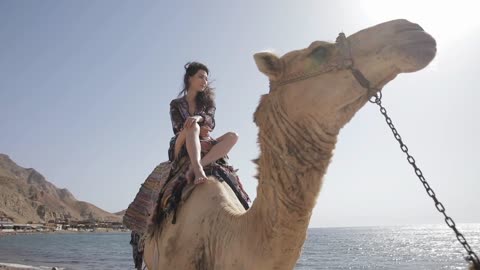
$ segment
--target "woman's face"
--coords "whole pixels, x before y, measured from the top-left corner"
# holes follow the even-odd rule
[[[204,91],[208,83],[208,76],[207,71],[199,69],[193,76],[189,77],[189,90],[193,90],[197,92],[201,92]]]

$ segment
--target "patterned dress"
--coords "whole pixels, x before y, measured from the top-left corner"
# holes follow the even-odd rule
[[[185,96],[176,99],[172,100],[170,104],[170,114],[174,136],[170,139],[170,146],[168,152],[172,168],[169,176],[160,194],[157,205],[157,213],[162,211],[161,206],[165,212],[166,209],[175,209],[181,199],[185,200],[193,189],[193,185],[188,185],[185,175],[190,164],[190,160],[184,142],[177,156],[174,155],[176,141],[183,126],[186,119],[191,116],[197,115],[203,116],[203,121],[199,122],[200,127],[207,126],[212,131],[215,127],[215,107],[206,108],[199,106],[193,115],[189,114],[189,107]],[[221,182],[225,181],[230,186],[246,210],[248,209],[250,200],[235,170],[228,162],[228,155],[219,159],[214,163],[204,167],[205,174],[208,176],[214,176]],[[218,142],[208,134],[200,137],[201,153],[202,157]],[[176,200],[176,202],[171,202],[171,200]],[[167,196],[162,196],[167,193]],[[171,198],[176,195],[177,194],[175,198]]]
[[[216,107],[207,108],[203,107],[196,108],[196,110],[192,116],[189,112],[189,106],[185,96],[182,97],[177,99],[172,100],[170,104],[170,113],[173,131],[174,135],[170,141],[170,147],[168,153],[170,161],[174,162],[175,160],[174,154],[175,146],[176,141],[180,132],[183,128],[184,123],[188,117],[198,115],[202,117],[204,120],[198,123],[201,127],[207,126],[212,132],[215,127],[215,121],[214,116]],[[217,141],[212,138],[209,135],[204,137],[200,137],[201,149],[202,158]],[[184,143],[176,159],[177,161],[186,155],[188,155],[185,144]]]

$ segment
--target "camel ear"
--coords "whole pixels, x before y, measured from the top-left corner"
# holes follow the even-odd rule
[[[279,78],[281,74],[282,68],[281,62],[279,58],[275,55],[273,53],[267,52],[262,52],[254,54],[254,59],[259,70],[263,73],[268,76],[270,80],[275,80]]]

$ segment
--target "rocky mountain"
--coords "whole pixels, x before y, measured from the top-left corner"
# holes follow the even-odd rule
[[[113,214],[118,215],[122,217],[123,217],[126,211],[126,209],[115,213]]]
[[[66,189],[60,189],[45,179],[39,172],[32,168],[24,168],[18,165],[5,154],[0,154],[0,216],[6,216],[12,218],[15,223],[38,222],[46,222],[57,219],[110,221],[121,222],[122,216],[105,211],[87,202],[79,201]]]

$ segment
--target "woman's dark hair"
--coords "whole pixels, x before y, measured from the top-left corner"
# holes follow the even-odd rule
[[[200,70],[204,70],[208,76],[209,71],[206,65],[198,62],[189,62],[183,67],[185,68],[184,81],[184,85],[182,90],[180,91],[179,96],[183,96],[187,93],[189,86],[189,77],[193,76]],[[199,108],[208,109],[215,106],[214,97],[215,97],[214,92],[214,88],[211,87],[210,84],[207,84],[206,88],[203,92],[199,92],[196,97],[196,104]]]

